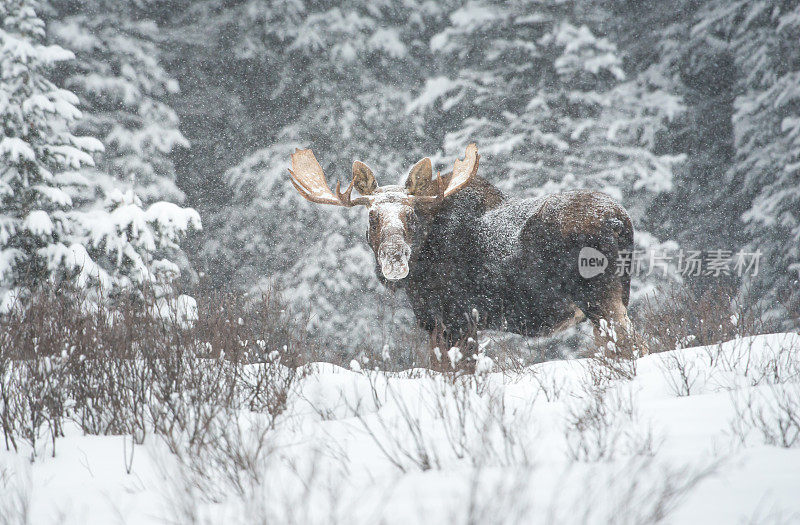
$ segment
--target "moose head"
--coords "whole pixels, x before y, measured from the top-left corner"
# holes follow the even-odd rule
[[[335,193],[327,184],[323,170],[310,149],[298,150],[292,155],[291,181],[301,196],[312,202],[346,207],[365,206],[369,213],[369,226],[367,236],[383,276],[390,281],[397,281],[406,277],[409,272],[409,265],[416,242],[423,234],[423,223],[447,197],[464,188],[474,177],[477,171],[479,159],[476,144],[467,146],[464,160],[455,160],[453,172],[444,176],[440,173],[433,179],[431,158],[423,158],[412,167],[404,186],[392,185],[378,186],[372,170],[364,163],[355,160],[352,170],[352,181],[343,192],[337,180]],[[361,196],[352,197],[351,192],[355,188]]]

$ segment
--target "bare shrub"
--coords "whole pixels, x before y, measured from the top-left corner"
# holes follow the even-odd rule
[[[636,356],[626,352],[609,351],[603,349],[599,349],[591,355],[589,370],[590,376],[594,384],[600,385],[619,380],[631,380],[636,377],[637,365]]]
[[[193,446],[218,437],[213,435],[213,423],[227,410],[244,408],[265,413],[271,420],[284,410],[288,392],[311,344],[306,341],[303,323],[284,308],[278,295],[268,293],[258,298],[213,294],[202,301],[194,324],[162,312],[148,289],[117,295],[112,300],[90,303],[80,291],[64,285],[35,290],[9,313],[0,317],[0,423],[6,448],[18,449],[19,443],[27,443],[35,456],[43,439],[48,439],[55,455],[55,444],[67,420],[75,421],[86,434],[131,435],[135,443],[141,443],[149,432],[168,437],[177,432],[187,436]]]
[[[30,473],[29,469],[22,474],[23,469],[10,470],[0,466],[0,525],[26,525],[31,523],[30,511],[31,499],[31,486]]]
[[[419,406],[412,408],[399,392],[387,384],[381,391],[374,381],[370,383],[371,393],[378,411],[371,415],[363,415],[357,406],[348,406],[350,410],[357,415],[362,427],[389,462],[403,472],[408,472],[412,467],[423,471],[441,468],[440,460],[437,449],[430,441],[430,437],[423,430],[423,425],[420,415]],[[391,402],[395,407],[399,415],[393,418],[386,417],[379,411],[387,402]]]
[[[610,471],[604,470],[596,473],[592,468],[577,476],[565,476],[564,483],[578,490],[562,492],[579,495],[566,500],[558,495],[561,491],[556,491],[557,496],[551,502],[547,511],[546,523],[596,523],[642,525],[665,522],[688,494],[702,481],[715,474],[722,464],[722,460],[712,460],[701,466],[670,467],[659,463],[652,456],[634,456]]]
[[[499,370],[505,373],[526,373],[529,367],[539,363],[581,355],[581,350],[585,345],[591,334],[589,323],[582,323],[571,328],[540,337],[527,337],[515,334],[489,331],[481,333],[482,339],[481,344],[489,356],[493,358]]]
[[[224,359],[222,355],[212,358],[202,358],[190,351],[186,354],[157,359],[147,365],[153,376],[152,393],[147,405],[148,417],[157,436],[165,443],[202,495],[206,499],[216,500],[231,492],[241,495],[260,483],[267,470],[264,465],[271,452],[270,436],[275,426],[276,418],[284,411],[291,386],[302,372],[282,365],[277,360],[245,365]]]
[[[282,364],[294,368],[319,357],[320,349],[306,335],[307,315],[293,312],[275,289],[271,288],[258,295],[210,291],[198,297],[198,318],[192,327],[191,337],[194,341],[201,342],[207,347],[210,356],[224,355],[229,360],[249,362],[273,361],[279,357]]]
[[[70,326],[68,322],[74,309],[71,299],[53,291],[36,294],[30,307],[24,309],[20,304],[9,313],[0,317],[0,401],[0,418],[6,447],[18,450],[17,438],[28,444],[32,455],[36,455],[44,438],[50,442],[55,455],[55,440],[63,434],[63,422],[67,416],[68,394],[72,377],[70,372],[72,363],[73,338],[80,338],[83,326]]]
[[[631,380],[636,377],[637,367],[637,360],[641,349],[634,344],[636,334],[626,329],[622,329],[611,322],[601,319],[594,343],[586,348],[582,355],[589,357],[589,375],[594,385],[599,386],[618,380]]]
[[[29,445],[32,458],[39,453],[43,439],[51,443],[51,452],[54,456],[56,439],[63,435],[63,423],[67,414],[67,406],[68,378],[65,372],[65,357],[46,356],[40,359],[31,359],[20,362],[5,374],[0,387],[0,397],[3,401],[0,411],[0,420],[2,420],[7,443],[17,450],[17,438]]]
[[[431,372],[427,379],[422,380],[420,391],[410,395],[398,390],[389,382],[379,385],[372,383],[372,393],[377,409],[375,413],[363,414],[354,407],[350,407],[357,415],[362,427],[389,462],[402,471],[440,469],[450,461],[468,460],[475,465],[528,465],[533,461],[529,446],[530,434],[529,405],[512,410],[506,404],[501,390],[496,390],[475,376],[449,376]]]
[[[352,354],[347,355],[342,362],[332,362],[346,368],[352,360],[356,360],[362,368],[367,369],[395,372],[415,368],[431,368],[433,364],[431,360],[431,348],[428,334],[410,322],[394,328],[391,340],[387,334],[382,338],[386,340],[382,345],[362,343],[355,346]],[[331,361],[330,357],[325,359],[325,361]]]
[[[224,409],[202,416],[203,430],[201,434],[195,433],[196,427],[182,427],[178,425],[159,436],[174,456],[184,477],[190,482],[205,500],[220,501],[229,494],[244,495],[264,481],[263,477],[269,473],[268,462],[274,448],[270,436],[272,426],[270,421],[260,415],[251,413],[241,414],[238,410]]]
[[[550,367],[531,368],[528,372],[538,386],[538,393],[541,393],[548,402],[554,402],[560,399],[565,391],[567,384],[567,379],[565,375],[557,372],[554,368]]]
[[[771,332],[776,328],[766,317],[758,301],[746,290],[742,291],[731,285],[718,285],[701,292],[696,291],[686,284],[673,283],[661,286],[652,296],[647,298],[637,311],[637,326],[647,327],[643,335],[651,353],[660,352],[693,346],[701,346],[712,345],[732,339]]]
[[[764,348],[762,356],[758,361],[748,368],[750,383],[755,386],[766,383],[771,384],[800,383],[800,345],[795,338],[790,344],[780,344],[777,349],[770,347]]]
[[[744,445],[750,440],[750,436],[755,432],[765,444],[789,448],[800,446],[800,392],[795,384],[777,384],[773,383],[743,392],[733,392],[732,398],[735,411],[735,415],[730,424],[733,435]]]
[[[680,396],[690,396],[696,389],[697,383],[701,376],[701,373],[694,360],[687,358],[687,356],[679,351],[674,351],[667,354],[663,360],[659,363],[662,373],[668,385],[675,395]]]
[[[317,449],[310,450],[301,458],[285,455],[278,448],[262,447],[268,452],[258,455],[256,464],[260,473],[258,479],[249,477],[238,491],[223,474],[212,481],[214,489],[225,498],[218,501],[227,509],[223,519],[214,504],[209,505],[206,482],[202,478],[198,484],[197,473],[188,468],[188,463],[168,453],[158,464],[163,482],[164,509],[162,519],[167,522],[181,524],[215,524],[221,522],[244,525],[280,523],[293,524],[328,524],[377,523],[379,514],[389,494],[389,490],[377,490],[373,497],[365,498],[363,492],[346,491],[347,469],[335,460],[331,462],[328,454]],[[255,441],[247,440],[244,448],[252,452],[257,446]],[[217,465],[211,463],[210,470],[215,473]],[[362,517],[358,511],[365,511]]]
[[[780,508],[771,507],[765,502],[748,515],[743,517],[740,522],[743,525],[761,525],[765,524],[776,525],[790,525],[800,522],[800,513],[796,512],[790,512]]]
[[[643,428],[639,426],[638,415],[632,392],[628,389],[615,388],[608,385],[598,384],[590,376],[582,387],[583,391],[579,398],[573,404],[569,405],[564,432],[567,446],[567,455],[571,460],[585,462],[611,461],[621,454],[625,456],[632,455],[649,456],[655,453],[656,444],[651,428],[647,427]]]
[[[505,524],[550,523],[600,523],[634,525],[645,525],[668,522],[674,511],[699,483],[718,472],[723,462],[717,458],[701,465],[674,467],[660,463],[652,456],[634,456],[610,469],[605,466],[587,465],[582,468],[564,470],[559,486],[554,487],[548,500],[541,497],[543,490],[536,490],[537,471],[526,468],[505,472],[500,477],[476,467],[471,475],[468,496],[458,500],[449,516],[448,522],[470,524],[492,523]]]
[[[533,487],[531,482],[532,472],[530,468],[515,469],[509,477],[505,475],[499,478],[489,477],[481,467],[475,467],[470,478],[469,490],[465,510],[460,503],[450,517],[450,523],[464,523],[468,525],[475,525],[489,523],[509,525],[530,523],[535,506],[532,500]]]
[[[755,386],[767,384],[782,384],[792,382],[800,382],[800,344],[797,339],[787,338],[777,344],[747,338],[707,348],[707,353],[717,355],[710,360],[715,368],[732,373],[733,384],[724,386],[730,390],[745,386]]]

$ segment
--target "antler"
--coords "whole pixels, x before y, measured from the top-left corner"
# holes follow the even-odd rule
[[[422,200],[426,202],[440,202],[446,197],[455,193],[464,187],[473,179],[477,172],[480,156],[477,151],[477,146],[474,142],[467,146],[464,160],[456,159],[452,173],[448,179],[446,186],[440,172],[437,176],[435,183],[437,187],[437,194],[434,196],[414,196],[415,199]]]
[[[447,186],[443,192],[443,196],[446,197],[456,192],[468,184],[473,178],[477,172],[480,157],[475,143],[472,143],[467,146],[464,160],[455,160],[453,171]]]
[[[292,184],[303,197],[312,202],[324,204],[329,204],[347,207],[369,204],[369,200],[365,195],[351,200],[351,194],[354,184],[352,180],[345,191],[341,193],[339,180],[337,182],[335,195],[328,185],[322,168],[316,159],[311,149],[297,150],[291,155],[292,167],[289,171]]]

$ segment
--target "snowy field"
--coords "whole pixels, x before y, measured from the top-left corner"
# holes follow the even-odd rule
[[[130,437],[83,435],[76,423],[67,426],[52,458],[50,445],[43,445],[31,463],[29,448],[0,454],[0,523],[36,523],[388,523],[653,523],[790,523],[800,521],[800,335],[774,334],[648,356],[634,362],[614,363],[614,370],[595,359],[549,362],[511,373],[492,373],[476,378],[452,378],[419,370],[396,374],[347,370],[326,364],[307,365],[304,376],[292,384],[283,413],[274,418],[240,409],[216,429],[217,440],[207,446],[189,445],[190,433],[177,433],[174,440],[150,434],[134,445]]]

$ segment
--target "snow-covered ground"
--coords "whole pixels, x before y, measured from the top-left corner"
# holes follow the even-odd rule
[[[121,436],[83,436],[77,428],[67,428],[67,436],[57,441],[55,458],[41,452],[32,463],[27,451],[0,453],[0,523],[16,523],[21,507],[27,505],[30,523],[398,523],[648,523],[661,519],[669,523],[767,523],[800,521],[800,335],[773,334],[644,357],[613,374],[594,359],[542,363],[522,371],[490,374],[479,378],[449,378],[419,370],[396,374],[346,370],[326,364],[309,365],[307,375],[293,386],[286,411],[270,427],[262,414],[238,411],[221,433],[224,444],[197,449],[182,448],[150,434],[140,446]],[[207,450],[191,456],[185,450]]]

